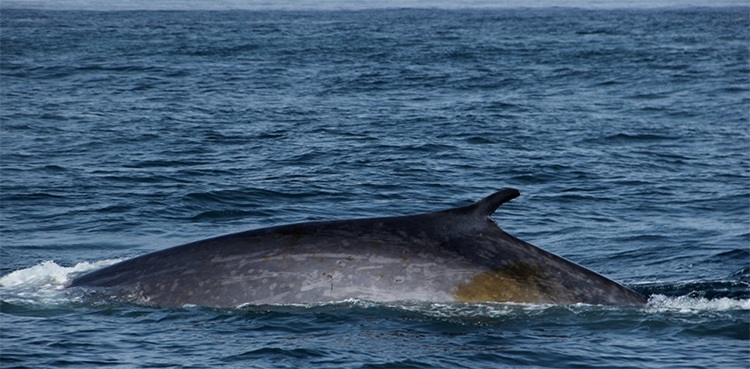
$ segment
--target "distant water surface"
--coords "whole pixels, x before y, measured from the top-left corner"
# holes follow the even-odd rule
[[[155,11],[28,10],[5,4],[0,22],[0,367],[14,367],[359,368],[744,368],[750,363],[750,7],[593,9],[537,7],[530,9],[442,9]],[[72,277],[119,260],[195,240],[253,228],[301,221],[410,214],[467,204],[503,187],[519,188],[523,196],[503,206],[493,217],[510,233],[610,277],[652,297],[644,309],[589,306],[566,307],[500,304],[377,303],[357,300],[310,306],[253,306],[222,310],[193,307],[158,309],[85,299],[62,288]]]

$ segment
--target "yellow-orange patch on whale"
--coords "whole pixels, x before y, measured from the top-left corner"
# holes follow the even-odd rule
[[[558,298],[554,292],[557,288],[550,288],[550,282],[545,276],[543,271],[537,266],[523,263],[519,263],[499,269],[475,274],[468,282],[458,285],[454,297],[461,302],[507,302],[530,303],[552,303]]]

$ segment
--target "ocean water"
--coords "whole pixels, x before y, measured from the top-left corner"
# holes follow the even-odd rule
[[[153,368],[750,368],[750,7],[560,8],[550,6],[460,9],[382,7],[375,9],[117,11],[22,9],[26,3],[9,1],[0,11],[0,368]],[[183,308],[163,309],[85,298],[63,287],[73,277],[119,260],[195,240],[253,228],[303,221],[411,214],[468,204],[502,187],[517,187],[523,195],[500,208],[494,217],[507,232],[614,279],[650,297],[646,308],[493,304],[381,303],[357,300],[315,305],[247,306],[234,309]]]

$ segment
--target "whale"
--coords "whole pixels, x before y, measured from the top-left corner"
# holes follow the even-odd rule
[[[302,304],[325,303],[355,299],[379,302],[413,301],[470,303],[485,302],[566,305],[578,304],[640,306],[648,302],[646,297],[604,276],[506,233],[491,217],[501,205],[519,196],[521,192],[512,188],[504,188],[481,200],[465,206],[415,215],[307,222],[251,230],[188,243],[135,257],[74,278],[66,287],[85,289],[88,293],[107,296],[138,304],[159,307],[197,306],[231,308],[249,305]]]

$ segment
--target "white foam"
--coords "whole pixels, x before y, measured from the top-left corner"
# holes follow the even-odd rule
[[[361,308],[365,309],[383,307],[400,311],[416,313],[435,318],[494,318],[512,316],[520,314],[531,315],[543,314],[546,310],[556,306],[552,305],[542,305],[514,303],[493,303],[434,302],[415,300],[383,301],[376,301],[352,298],[341,300],[316,303],[292,303],[261,305],[251,304],[243,304],[237,307],[246,309],[258,306],[268,307],[272,309],[296,308],[311,309],[340,309]]]
[[[62,291],[67,283],[71,280],[71,276],[113,264],[123,259],[108,259],[95,262],[82,262],[70,267],[62,266],[53,261],[45,261],[32,267],[21,269],[0,277],[0,298],[5,301],[11,302],[34,303],[54,303],[67,299]]]
[[[685,296],[669,297],[662,295],[654,295],[650,297],[648,304],[649,309],[661,312],[667,312],[694,313],[708,311],[721,311],[744,310],[750,310],[750,299],[733,299],[725,297],[721,298],[711,299],[696,297]]]
[[[550,306],[548,305],[540,305],[509,303],[457,303],[423,303],[403,304],[399,306],[392,306],[404,310],[418,312],[434,318],[495,318],[512,316],[522,311],[533,314],[538,311],[542,311]]]

